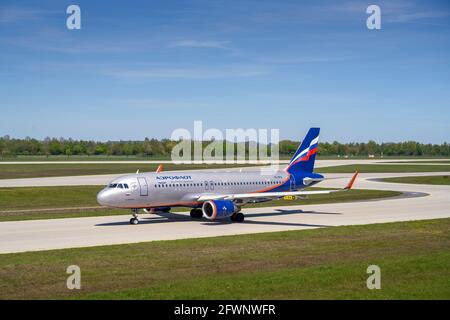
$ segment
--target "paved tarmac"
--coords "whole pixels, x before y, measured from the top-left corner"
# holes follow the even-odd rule
[[[145,214],[141,215],[139,225],[129,225],[129,216],[109,216],[9,222],[0,222],[0,253],[5,253],[106,245],[142,242],[146,241],[180,239],[278,231],[306,229],[337,226],[441,218],[450,217],[450,186],[401,184],[380,182],[372,179],[397,176],[428,175],[450,174],[450,172],[442,173],[391,173],[361,174],[353,188],[368,189],[395,190],[405,192],[407,196],[382,200],[342,203],[276,207],[276,201],[272,202],[273,207],[249,209],[242,209],[247,219],[242,223],[232,223],[221,221],[191,220],[188,214],[168,214],[163,217]],[[344,187],[352,174],[327,174],[329,179],[321,183],[320,187]]]

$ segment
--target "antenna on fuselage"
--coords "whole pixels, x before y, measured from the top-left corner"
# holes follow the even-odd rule
[[[139,174],[139,169],[137,169],[136,174]]]

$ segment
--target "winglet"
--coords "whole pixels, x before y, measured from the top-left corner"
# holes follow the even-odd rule
[[[162,172],[163,170],[163,164],[160,164],[156,170],[156,173]]]
[[[357,176],[360,173],[357,171],[356,170],[353,176],[347,185],[344,189],[346,190],[350,190],[352,187],[355,181]]]

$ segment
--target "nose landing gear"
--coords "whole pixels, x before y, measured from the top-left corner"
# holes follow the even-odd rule
[[[130,224],[135,225],[137,225],[139,223],[138,216],[138,209],[132,209],[132,212],[133,218],[130,219]]]

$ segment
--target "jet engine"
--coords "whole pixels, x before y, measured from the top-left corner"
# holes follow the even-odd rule
[[[202,210],[204,216],[209,220],[213,220],[226,218],[231,216],[240,209],[230,200],[210,200],[203,203]]]

